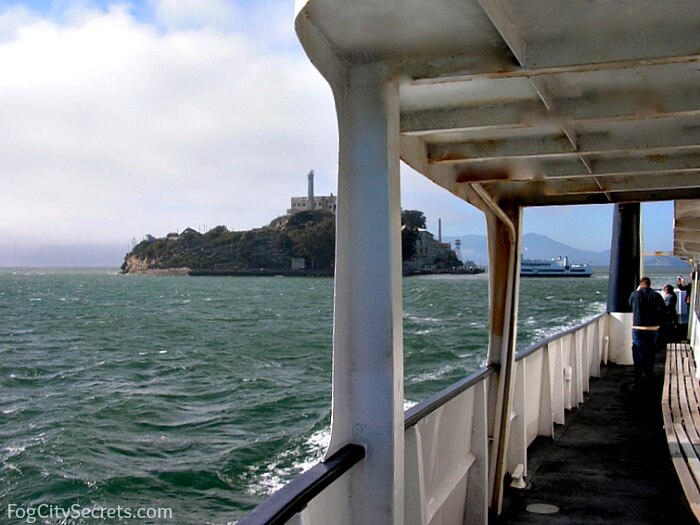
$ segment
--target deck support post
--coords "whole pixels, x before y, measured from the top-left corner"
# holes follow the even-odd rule
[[[610,346],[610,361],[619,364],[628,365],[632,364],[631,341],[632,314],[628,300],[630,295],[638,286],[641,275],[641,210],[640,203],[624,203],[616,204],[613,213],[613,228],[611,242],[611,253],[610,257],[607,310],[611,315],[609,328]]]
[[[397,83],[386,77],[380,65],[352,66],[341,73],[340,81],[332,82],[339,121],[340,153],[339,164],[334,311],[332,412],[331,439],[328,456],[349,442],[366,446],[366,458],[348,474],[347,500],[338,502],[337,516],[349,524],[371,523],[402,524],[404,509],[403,355],[400,188],[399,163],[399,112]]]
[[[520,281],[520,264],[522,209],[518,207],[506,208],[502,209],[490,202],[491,210],[486,211],[489,249],[489,291],[490,305],[489,326],[490,330],[488,363],[500,365],[496,390],[496,399],[493,426],[493,440],[491,446],[489,471],[490,491],[490,507],[492,513],[500,514],[502,505],[507,454],[510,430],[510,416],[512,408],[515,377],[514,371],[517,328],[517,317]]]

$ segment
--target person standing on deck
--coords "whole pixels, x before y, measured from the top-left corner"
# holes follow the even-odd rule
[[[659,330],[662,323],[665,304],[663,298],[651,288],[651,280],[647,277],[641,277],[639,287],[631,294],[629,301],[633,314],[632,345],[635,379],[635,385],[641,385],[642,380],[652,381],[654,377],[653,371]]]
[[[659,348],[664,348],[669,343],[676,342],[677,322],[677,298],[672,284],[665,284],[662,290],[662,295],[665,302],[663,319],[659,335]]]
[[[677,276],[677,285],[679,289],[686,292],[685,300],[686,304],[690,304],[690,300],[692,288],[692,282],[694,278],[694,274],[691,273],[691,281],[686,284],[685,280],[681,275]]]

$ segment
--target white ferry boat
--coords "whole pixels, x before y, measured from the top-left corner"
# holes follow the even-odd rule
[[[593,273],[592,267],[588,264],[570,264],[568,256],[562,257],[561,256],[548,260],[535,260],[521,259],[520,277],[590,277]]]

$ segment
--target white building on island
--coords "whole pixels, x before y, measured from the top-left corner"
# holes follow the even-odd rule
[[[336,197],[332,193],[328,196],[314,196],[314,173],[312,169],[308,174],[308,195],[305,197],[291,197],[291,207],[287,210],[287,214],[291,214],[304,211],[315,210],[325,211],[336,214]]]

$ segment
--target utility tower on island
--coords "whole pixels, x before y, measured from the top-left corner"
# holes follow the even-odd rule
[[[461,250],[461,241],[458,237],[454,242],[455,247],[454,251],[457,257],[460,262],[463,262]]]

